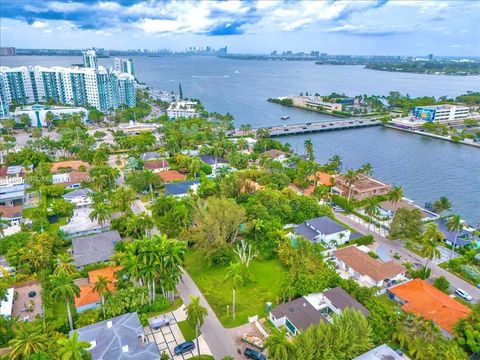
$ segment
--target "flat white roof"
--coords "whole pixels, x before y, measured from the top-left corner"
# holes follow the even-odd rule
[[[14,289],[13,287],[7,289],[7,300],[3,301],[0,302],[0,316],[9,317],[10,317],[12,313],[13,303],[14,293]]]

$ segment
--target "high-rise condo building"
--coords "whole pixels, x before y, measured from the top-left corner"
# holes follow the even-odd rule
[[[115,58],[114,61],[114,69],[117,71],[129,74],[133,76],[135,76],[134,63],[133,59]]]
[[[103,112],[124,105],[131,107],[136,105],[134,85],[135,81],[132,75],[113,70],[108,70],[101,66],[94,68],[87,67],[83,68],[75,67],[68,68],[62,67],[21,66],[16,68],[0,67],[0,117],[8,117],[8,107],[12,104],[27,104],[52,100],[58,103],[80,106],[92,106]]]
[[[84,67],[87,68],[97,69],[98,67],[98,62],[95,50],[91,49],[87,50],[82,52],[83,58]]]

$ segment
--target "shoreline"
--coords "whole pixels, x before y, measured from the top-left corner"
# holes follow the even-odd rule
[[[328,115],[339,118],[347,119],[352,117],[354,116],[340,114],[324,111],[311,109],[309,108],[297,106],[292,104],[292,105],[283,104],[279,102],[275,101],[270,98],[266,100],[269,102],[283,106],[295,108],[312,112],[317,113]]]
[[[472,146],[470,147],[480,148],[480,143],[473,143],[467,142],[464,140],[459,141],[455,141],[448,137],[420,131],[401,128],[396,126],[392,125],[385,124],[384,127],[391,129],[402,131],[419,135],[421,135],[429,137],[447,141],[458,144],[467,145]]]

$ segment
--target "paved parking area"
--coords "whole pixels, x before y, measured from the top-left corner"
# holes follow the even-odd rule
[[[173,312],[169,312],[158,316],[158,317],[162,317],[164,316],[170,319],[170,324],[167,326],[163,326],[158,329],[154,329],[150,326],[145,327],[145,333],[148,341],[156,343],[160,352],[161,353],[166,352],[171,358],[180,359],[187,359],[194,356],[192,351],[176,356],[174,354],[174,348],[185,341],[177,324],[177,318]]]
[[[449,260],[450,258],[450,256],[451,250],[447,248],[442,246],[438,246],[437,248],[440,252],[440,258],[431,261],[436,265],[437,265]],[[452,259],[455,258],[459,257],[459,256],[454,250],[453,254]]]

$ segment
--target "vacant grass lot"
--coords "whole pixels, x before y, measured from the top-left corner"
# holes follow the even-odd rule
[[[227,270],[227,266],[214,266],[209,268],[201,251],[188,251],[187,254],[185,264],[186,269],[197,285],[200,289],[219,319],[225,327],[235,327],[247,322],[249,316],[259,315],[262,318],[265,314],[265,306],[266,302],[272,302],[274,306],[280,301],[282,292],[282,285],[287,274],[287,270],[281,265],[277,259],[265,261],[253,261],[250,265],[250,269],[254,278],[253,282],[237,289],[236,294],[236,318],[234,321],[231,314],[232,298],[232,290],[233,286],[231,281],[225,281]],[[227,305],[230,306],[230,313],[227,317]]]

